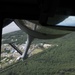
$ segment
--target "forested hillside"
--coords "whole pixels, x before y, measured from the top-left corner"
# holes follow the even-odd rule
[[[27,36],[27,34],[21,30],[17,30],[19,31],[16,31],[5,34],[2,35],[2,39],[4,39],[2,43],[5,44],[11,42],[15,42],[16,44],[20,44],[25,43]],[[17,38],[17,42],[16,40]],[[13,40],[12,41],[12,39],[13,39]]]
[[[0,70],[0,75],[75,75],[75,32],[73,32],[69,34],[60,38],[47,40],[39,40],[39,42],[37,38],[34,42],[36,41],[36,43],[38,43],[42,41],[42,42],[46,42],[54,44],[58,44],[58,46],[56,47],[49,48],[40,53],[37,54],[32,56],[27,59],[23,61],[20,61],[15,64],[14,63],[12,67],[12,65],[6,68],[1,71]]]

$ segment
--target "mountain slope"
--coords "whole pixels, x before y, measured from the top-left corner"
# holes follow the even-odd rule
[[[15,42],[16,44],[20,44],[25,43],[27,36],[27,34],[21,30],[17,30],[19,31],[16,31],[5,34],[2,35],[2,39],[6,39],[1,43],[5,44],[10,42]],[[14,40],[18,39],[17,40],[17,41]],[[13,41],[12,40],[13,38]]]
[[[52,43],[56,43],[59,45],[56,47],[54,47],[47,49],[40,53],[32,56],[32,57],[29,58],[24,61],[21,61],[14,66],[10,66],[8,70],[8,68],[3,72],[0,73],[0,75],[75,75],[75,32],[72,33],[67,35],[63,37],[53,40],[48,40],[48,42]]]

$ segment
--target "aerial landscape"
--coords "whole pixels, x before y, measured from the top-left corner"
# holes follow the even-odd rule
[[[17,60],[20,55],[20,54],[15,51],[9,44],[10,42],[14,43],[23,53],[23,49],[25,45],[27,34],[21,30],[19,30],[17,31],[6,34],[5,33],[2,37],[2,59],[0,63],[1,63],[0,68],[0,75],[36,75],[34,74],[41,75],[75,75],[75,32],[71,32],[71,33],[64,36],[60,38],[47,40],[36,39],[32,42],[29,53],[28,54],[28,58],[25,60],[24,61],[20,60],[19,61]],[[5,47],[6,45],[7,49],[3,47]],[[4,56],[5,55],[7,56]]]
[[[74,4],[75,6],[74,0],[67,0],[69,1],[63,0],[19,0],[1,0],[0,3],[1,9],[0,14],[0,18],[1,36],[0,34],[1,39],[0,60],[0,75],[75,75],[75,9]]]

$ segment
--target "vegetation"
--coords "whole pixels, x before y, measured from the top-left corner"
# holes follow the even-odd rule
[[[33,44],[34,43],[45,42],[53,44],[58,44],[57,48],[56,46],[55,46],[51,48],[46,49],[39,53],[34,55],[23,61],[20,61],[12,65],[11,65],[0,71],[0,75],[75,75],[75,32],[73,32],[63,37],[59,38],[52,40],[54,39],[48,40],[39,40],[38,42],[38,39],[34,40]]]
[[[2,41],[2,44],[10,43],[11,42],[15,42],[16,44],[20,44],[25,43],[27,36],[27,34],[21,30],[17,30],[19,31],[16,31],[5,34],[2,35],[2,39],[4,39],[4,41]],[[13,39],[13,40],[12,41],[12,39]],[[17,39],[17,40],[16,41],[16,39]]]

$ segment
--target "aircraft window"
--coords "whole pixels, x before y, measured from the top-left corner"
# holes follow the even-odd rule
[[[46,35],[41,39],[37,39],[42,35],[42,33],[45,33],[49,35],[50,33],[53,34],[62,33],[58,31],[58,28],[57,30],[55,29],[52,30],[52,28],[48,28],[40,25],[37,23],[32,22],[34,21],[22,20],[16,20],[15,23],[13,22],[9,25],[3,29],[2,40],[1,50],[2,52],[1,56],[0,69],[1,70],[3,71],[3,74],[0,70],[0,75],[12,75],[10,74],[15,75],[13,74],[18,75],[25,74],[29,75],[30,71],[31,73],[31,75],[38,73],[39,75],[43,74],[47,75],[48,74],[54,75],[52,74],[57,75],[73,75],[71,74],[75,75],[75,65],[74,67],[75,63],[75,32],[69,32],[71,33],[64,36],[58,38],[57,39],[55,34],[54,38],[55,36],[55,39],[51,38],[50,37],[52,36],[48,36],[49,38],[48,40],[47,37],[45,38],[47,39],[42,39],[47,35]],[[31,35],[29,36],[37,36],[38,38],[33,37],[35,38],[32,42],[28,51],[28,58],[24,61],[19,61],[19,56],[22,56],[14,50],[9,44],[10,41],[10,43],[14,42],[14,43],[21,51],[26,48],[27,36],[26,32],[27,33]],[[39,35],[36,35],[38,31]],[[13,30],[12,31],[10,31],[11,29],[12,28]],[[11,32],[7,32],[7,30],[8,30]],[[6,68],[5,67],[7,66],[10,66]],[[15,24],[15,26],[11,26],[13,25]],[[15,30],[14,30],[15,28],[17,29]],[[41,69],[42,71],[39,70]],[[7,29],[8,27],[9,29]],[[15,65],[16,63],[16,67]],[[37,72],[36,70],[37,68]],[[53,31],[54,30],[56,31]],[[41,35],[40,34],[41,32]],[[17,61],[14,61],[15,60]],[[18,64],[19,63],[21,64]],[[39,65],[41,66],[38,66]],[[4,69],[5,68],[5,71]]]
[[[54,68],[54,72],[51,72],[49,73],[56,73],[63,74],[64,71],[64,74],[71,74],[71,71],[73,75],[74,73],[74,67],[75,59],[74,61],[75,57],[75,46],[74,42],[75,44],[74,38],[75,40],[75,32],[71,31],[70,28],[67,30],[64,28],[60,28],[62,29],[54,27],[52,28],[43,26],[38,23],[38,21],[32,20],[24,20],[14,19],[16,20],[9,25],[3,28],[2,40],[1,51],[1,56],[0,69],[12,64],[13,63],[15,63],[19,60],[19,56],[21,56],[21,53],[22,52],[23,53],[26,47],[27,39],[27,35],[29,35],[35,38],[32,42],[28,51],[28,57],[32,57],[28,60],[27,58],[28,64],[30,61],[31,65],[35,65],[35,66],[37,65],[31,63],[33,62],[33,63],[35,62],[43,64],[45,63],[47,68],[48,70],[50,65],[50,71],[51,71],[51,67],[52,67],[52,71],[53,71]],[[11,46],[9,43],[14,44],[21,52],[20,51],[19,53],[12,47]],[[24,62],[21,63],[23,64],[22,69],[25,66],[29,67],[29,65],[24,63]],[[22,65],[18,65],[18,67],[20,66]],[[73,20],[74,22],[74,19],[70,19]],[[65,23],[63,25],[63,21],[62,24],[63,26]],[[60,68],[60,66],[61,66],[63,67]],[[47,63],[48,61],[49,63],[49,64]],[[67,21],[66,23],[68,24]],[[62,36],[59,35],[61,34]],[[26,70],[25,68],[24,71]],[[72,18],[71,16],[70,18]],[[63,30],[64,29],[66,30]],[[59,66],[59,69],[58,67]]]

